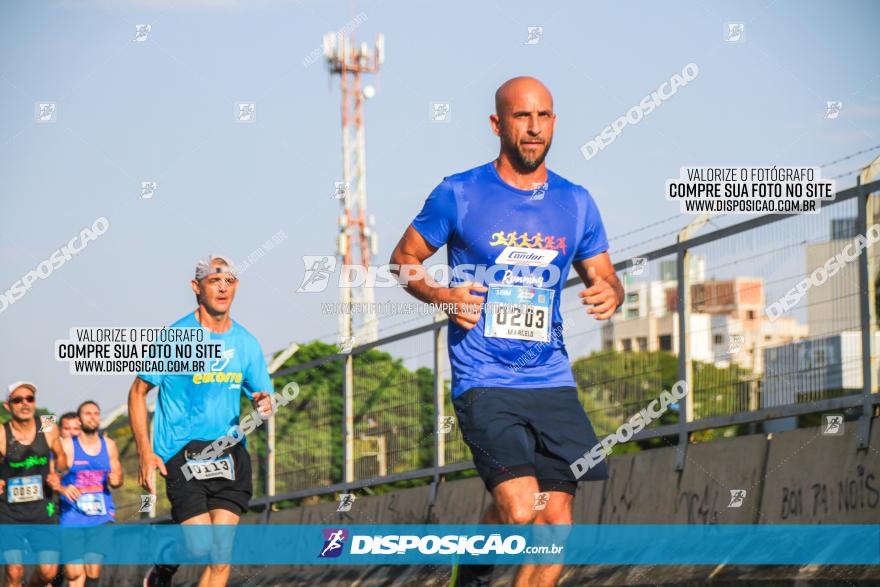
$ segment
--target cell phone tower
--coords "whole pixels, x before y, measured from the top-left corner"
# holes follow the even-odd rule
[[[370,85],[362,86],[361,73],[377,73],[384,60],[384,36],[378,34],[371,50],[366,43],[355,44],[353,32],[347,36],[342,33],[327,33],[323,40],[324,53],[331,74],[340,74],[342,95],[342,148],[343,180],[336,185],[336,196],[342,207],[336,253],[340,257],[346,271],[349,266],[358,266],[352,271],[361,271],[363,276],[368,275],[371,257],[377,253],[378,236],[374,228],[375,218],[367,213],[365,148],[363,102],[375,95],[375,88]],[[370,311],[360,312],[343,312],[340,316],[340,337],[349,344],[360,344],[376,340],[378,336],[378,320],[373,308],[374,297],[371,286],[362,285],[349,288],[339,288],[343,308],[350,308],[353,302]],[[359,320],[355,328],[355,314]],[[360,255],[357,259],[355,248]]]

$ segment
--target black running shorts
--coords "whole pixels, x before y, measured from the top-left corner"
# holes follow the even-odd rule
[[[0,524],[12,523],[20,526],[15,533],[4,531],[0,526],[0,552],[30,550],[34,552],[58,552],[62,549],[57,522],[53,524],[43,521],[33,522],[31,526],[24,526],[29,522],[2,520]],[[4,558],[0,556],[0,564],[5,564]]]
[[[461,432],[472,453],[476,467],[490,493],[500,483],[517,477],[532,476],[537,478],[540,491],[560,491],[575,495],[578,481],[594,481],[608,478],[607,466],[603,461],[577,480],[569,465],[590,451],[598,442],[596,435],[579,399],[577,390],[571,387],[540,389],[472,388],[455,398],[453,403]]]
[[[215,509],[224,509],[240,515],[247,511],[247,507],[253,492],[250,456],[243,444],[239,443],[223,451],[223,459],[228,457],[232,459],[233,478],[218,477],[203,479],[193,477],[188,479],[183,470],[187,462],[187,456],[192,460],[198,460],[199,453],[211,443],[207,441],[192,441],[167,462],[166,494],[171,504],[171,515],[174,522],[179,523],[198,515],[203,514]],[[209,465],[206,469],[215,469]]]

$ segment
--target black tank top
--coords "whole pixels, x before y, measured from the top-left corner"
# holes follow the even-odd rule
[[[3,423],[6,439],[6,453],[0,462],[0,478],[6,482],[0,500],[0,523],[57,523],[58,511],[56,498],[47,482],[47,476],[50,471],[49,464],[51,451],[44,435],[40,430],[40,420],[35,418],[37,432],[33,442],[26,446],[15,439],[9,422]]]

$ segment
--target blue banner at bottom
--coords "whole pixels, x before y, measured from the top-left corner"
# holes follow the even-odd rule
[[[0,525],[0,542],[5,562],[30,564],[55,560],[61,563],[91,561],[106,564],[192,564],[217,563],[274,565],[309,564],[385,565],[392,564],[547,564],[694,565],[731,565],[880,564],[880,525],[572,525],[568,526],[430,525],[257,525],[221,526],[134,525],[115,524],[88,528],[75,528],[46,525]]]

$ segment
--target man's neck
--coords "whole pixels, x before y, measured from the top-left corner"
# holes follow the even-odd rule
[[[88,432],[82,431],[81,432],[78,437],[77,437],[81,446],[95,446],[99,444],[99,436],[97,430],[89,434]]]
[[[534,170],[530,171],[518,168],[506,154],[502,152],[494,162],[495,167],[499,176],[504,181],[514,187],[524,190],[534,190],[546,183],[548,174],[544,161]]]
[[[19,419],[13,419],[11,422],[11,428],[21,436],[26,437],[34,434],[36,427],[35,419],[32,417],[30,418],[21,420]]]
[[[196,319],[202,326],[216,333],[225,333],[231,326],[232,322],[228,312],[216,315],[209,312],[205,306],[200,305],[195,312]]]

